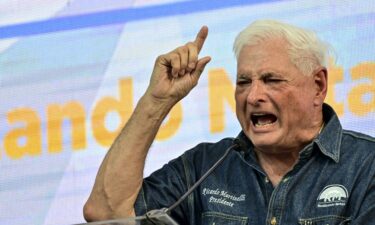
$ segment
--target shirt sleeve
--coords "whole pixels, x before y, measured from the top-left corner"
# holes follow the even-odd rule
[[[134,207],[137,216],[142,215],[151,210],[156,209],[167,208],[176,202],[188,189],[187,180],[185,172],[187,168],[183,161],[184,154],[180,157],[171,161],[160,169],[151,174],[150,176],[144,179],[143,184],[136,201]],[[171,216],[180,224],[184,224],[187,219],[188,206],[185,200],[181,205],[176,208],[171,212]]]
[[[375,224],[375,171],[375,159],[374,159],[372,164],[369,169],[369,173],[371,177],[369,181],[368,187],[362,203],[359,208],[357,216],[352,220],[351,225],[371,225]]]

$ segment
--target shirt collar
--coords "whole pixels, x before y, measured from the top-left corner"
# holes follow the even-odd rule
[[[335,163],[339,162],[340,154],[340,149],[342,133],[342,127],[339,120],[337,115],[331,106],[325,103],[323,105],[323,114],[324,126],[322,130],[318,136],[313,140],[313,145],[316,145],[321,152],[326,156],[337,162]],[[250,153],[254,154],[253,149],[254,145],[245,134],[242,130],[237,137],[246,143],[246,147]]]
[[[342,127],[339,120],[337,115],[331,106],[324,103],[323,108],[323,117],[325,125],[323,129],[319,135],[315,138],[313,142],[317,145],[319,149],[322,153],[336,162],[339,162],[340,154],[340,148],[342,136]]]

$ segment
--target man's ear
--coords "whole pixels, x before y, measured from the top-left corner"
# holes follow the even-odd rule
[[[328,73],[326,68],[324,67],[320,67],[313,73],[316,90],[315,95],[314,101],[314,105],[321,106],[326,98],[328,86],[328,76],[327,78]]]

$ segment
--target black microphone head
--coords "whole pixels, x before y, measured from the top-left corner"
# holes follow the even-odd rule
[[[242,140],[238,138],[236,138],[233,140],[233,144],[237,146],[235,149],[236,151],[245,153],[246,155],[248,152],[248,148],[246,143]]]

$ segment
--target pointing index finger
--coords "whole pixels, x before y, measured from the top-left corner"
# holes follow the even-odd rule
[[[194,41],[195,45],[196,44],[198,50],[198,54],[202,48],[203,45],[208,35],[208,28],[207,26],[203,26],[198,33],[195,40]]]

